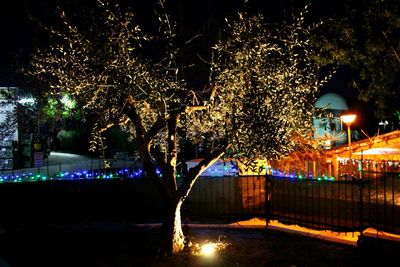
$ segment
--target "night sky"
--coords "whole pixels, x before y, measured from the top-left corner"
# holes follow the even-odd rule
[[[28,17],[19,0],[11,1],[6,1],[0,2],[0,76],[0,85],[10,85],[9,76],[15,64],[16,55],[23,53],[27,53],[31,46],[32,32],[32,28],[28,19]]]
[[[5,85],[13,83],[10,79],[12,73],[15,66],[20,61],[26,61],[30,53],[39,45],[43,44],[43,39],[41,35],[36,22],[30,20],[29,16],[45,21],[52,17],[57,6],[61,6],[72,11],[78,10],[83,3],[87,4],[94,1],[64,0],[2,0],[0,4],[0,85]],[[303,1],[287,1],[257,0],[249,1],[246,8],[242,8],[244,0],[204,0],[200,1],[192,0],[167,0],[166,3],[167,8],[173,17],[178,18],[178,24],[183,26],[186,32],[195,35],[207,29],[209,35],[214,35],[218,27],[224,22],[224,18],[235,15],[240,10],[245,9],[263,13],[268,18],[272,20],[292,13],[294,9],[303,7]],[[156,5],[156,0],[118,0],[123,5],[130,5],[137,17],[138,21],[146,27],[155,19],[153,10]],[[326,16],[326,10],[334,11],[340,7],[333,1],[324,1],[324,9],[318,1],[314,1],[313,7],[316,13]]]

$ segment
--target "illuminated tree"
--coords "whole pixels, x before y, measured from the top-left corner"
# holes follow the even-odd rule
[[[292,137],[299,136],[310,137],[314,95],[319,87],[318,68],[311,59],[311,48],[308,41],[310,32],[304,28],[302,15],[289,26],[267,25],[261,16],[252,17],[242,16],[229,27],[225,39],[215,46],[210,79],[211,89],[199,92],[188,87],[181,71],[189,66],[180,64],[181,48],[176,40],[174,25],[164,11],[159,14],[161,32],[155,36],[145,35],[134,21],[133,14],[118,7],[98,1],[99,5],[90,21],[76,25],[69,21],[65,13],[61,12],[64,28],[50,29],[54,36],[54,42],[47,50],[39,51],[33,58],[30,76],[48,84],[50,97],[66,93],[85,109],[87,114],[97,114],[99,120],[93,129],[92,149],[103,147],[102,133],[107,129],[116,125],[129,132],[131,137],[136,139],[147,177],[155,183],[163,199],[162,248],[165,253],[176,253],[182,250],[184,238],[181,227],[180,208],[199,175],[224,154],[250,159],[260,157],[275,158],[286,154],[295,148],[296,143]],[[180,145],[185,141],[200,142],[206,138],[213,144],[208,155],[196,166],[190,169],[181,182],[177,182],[177,161]],[[161,168],[162,176],[157,176],[156,167]]]
[[[312,120],[314,96],[323,82],[327,80],[318,78],[318,67],[312,59],[313,51],[310,42],[310,31],[304,27],[304,17],[301,13],[290,25],[273,26],[264,23],[261,15],[249,18],[241,15],[238,21],[230,27],[228,41],[223,41],[216,45],[215,49],[218,53],[213,65],[212,73],[213,91],[211,98],[213,105],[212,114],[220,114],[226,117],[221,120],[229,126],[227,132],[223,134],[233,140],[233,150],[241,155],[252,158],[263,156],[270,158],[286,155],[298,145],[296,138],[301,137],[309,140],[312,129]]]

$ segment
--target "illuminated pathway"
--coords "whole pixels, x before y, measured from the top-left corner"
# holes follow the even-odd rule
[[[328,241],[352,245],[356,246],[359,238],[361,234],[360,232],[335,232],[327,230],[314,230],[309,228],[303,227],[296,225],[289,225],[283,224],[275,220],[270,221],[268,225],[266,225],[266,221],[258,218],[254,218],[249,220],[237,222],[229,225],[229,227],[248,228],[261,227],[265,227],[276,230],[299,234]],[[373,228],[368,228],[362,232],[362,235],[370,237],[375,237],[388,240],[400,242],[400,235],[391,234],[383,231],[379,231]]]

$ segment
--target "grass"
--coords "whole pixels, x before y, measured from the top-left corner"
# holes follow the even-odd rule
[[[139,227],[126,223],[105,223],[87,222],[82,224],[66,225],[52,225],[13,229],[8,229],[0,235],[0,257],[12,267],[27,266],[36,266],[75,267],[84,266],[96,267],[161,266],[282,266],[295,267],[304,266],[378,266],[388,266],[395,258],[391,259],[390,256],[376,250],[372,252],[366,246],[362,248],[332,243],[308,237],[270,230],[260,229],[196,228],[185,229],[192,244],[223,240],[228,244],[227,248],[212,257],[196,256],[186,253],[170,257],[158,257],[159,227]]]

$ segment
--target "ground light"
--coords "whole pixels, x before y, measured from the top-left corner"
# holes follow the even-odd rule
[[[210,258],[214,256],[219,252],[221,252],[227,248],[229,244],[229,243],[223,240],[227,239],[223,236],[219,236],[218,241],[214,242],[208,242],[210,241],[203,242],[203,244],[202,245],[198,244],[193,244],[191,250],[193,255],[200,256],[208,258]]]
[[[216,244],[214,243],[207,243],[202,246],[201,245],[200,255],[209,256],[213,256],[215,254],[216,250]]]

